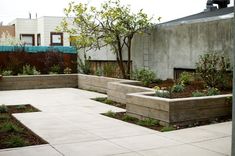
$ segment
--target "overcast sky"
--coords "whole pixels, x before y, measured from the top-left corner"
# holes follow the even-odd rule
[[[203,11],[205,9],[207,0],[121,0],[122,3],[126,4],[130,4],[133,11],[136,11],[143,8],[145,12],[151,16],[158,17],[162,17],[162,22],[163,22],[190,15]],[[16,18],[29,18],[29,13],[30,11],[34,19],[37,12],[38,17],[45,16],[63,16],[63,8],[65,8],[71,0],[1,0],[0,5],[0,22],[2,21],[6,24]],[[103,0],[88,0],[93,5],[98,6]],[[72,0],[78,2],[87,2],[87,0]],[[234,6],[233,0],[231,0],[230,6]]]

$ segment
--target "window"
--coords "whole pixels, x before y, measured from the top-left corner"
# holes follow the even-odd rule
[[[20,39],[25,45],[30,46],[34,46],[35,44],[35,39],[34,34],[21,34],[20,37]]]
[[[63,33],[53,32],[52,31],[50,36],[51,38],[51,46],[63,46]]]
[[[37,34],[37,46],[40,46],[41,44],[41,38],[40,34]]]

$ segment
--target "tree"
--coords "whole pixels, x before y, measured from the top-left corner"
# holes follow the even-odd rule
[[[78,49],[84,48],[87,52],[92,49],[99,49],[105,46],[110,46],[112,50],[116,55],[117,62],[121,71],[123,78],[130,78],[131,66],[131,51],[132,41],[135,34],[146,33],[149,28],[153,26],[151,22],[153,18],[149,18],[142,10],[136,13],[132,13],[129,6],[121,5],[119,0],[109,0],[109,1],[102,3],[100,9],[98,9],[95,7],[80,3],[76,5],[74,2],[70,3],[68,8],[65,9],[65,13],[67,17],[71,17],[74,27],[70,27],[66,19],[65,18],[61,24],[61,27],[63,31],[68,33],[73,36],[73,42],[75,42]],[[127,48],[128,57],[127,70],[124,66],[123,58],[124,48]]]

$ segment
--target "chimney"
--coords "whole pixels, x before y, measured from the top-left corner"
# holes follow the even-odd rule
[[[230,4],[230,0],[207,0],[206,6],[206,10],[205,8],[204,12],[217,10],[217,7],[212,4],[217,4],[218,5],[218,9],[227,8],[228,4]]]
[[[219,9],[226,8],[227,8],[228,4],[230,4],[230,0],[214,0],[214,4],[217,4],[219,8]]]

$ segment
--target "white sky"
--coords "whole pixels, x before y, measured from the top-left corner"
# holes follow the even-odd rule
[[[151,16],[158,17],[162,17],[161,23],[163,22],[190,15],[201,12],[205,9],[207,0],[121,0],[122,3],[126,4],[130,4],[133,11],[138,11],[136,10],[142,9]],[[29,13],[30,11],[34,19],[37,12],[38,17],[45,16],[63,16],[63,8],[67,7],[67,5],[71,0],[1,0],[0,5],[0,22],[2,21],[6,24],[16,18],[29,18]],[[93,5],[98,6],[103,0],[88,0]],[[87,2],[87,0],[72,0],[77,2]],[[231,0],[230,6],[233,6],[234,4],[233,0]]]

